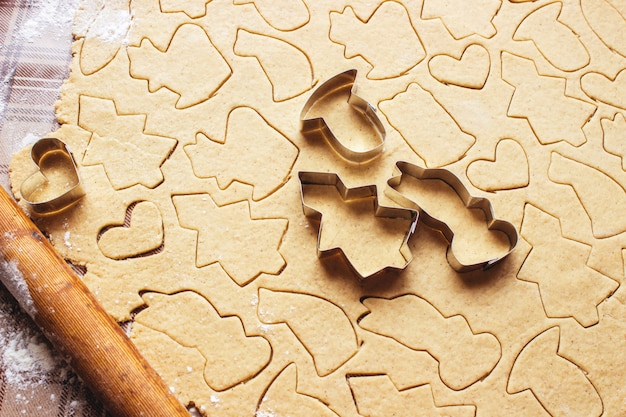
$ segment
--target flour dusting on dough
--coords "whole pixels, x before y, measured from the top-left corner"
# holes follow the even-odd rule
[[[132,20],[132,16],[127,10],[118,10],[110,12],[106,24],[94,25],[89,30],[88,35],[96,38],[103,42],[111,43],[120,42],[125,43],[123,40],[130,29]],[[101,18],[98,22],[102,22]]]

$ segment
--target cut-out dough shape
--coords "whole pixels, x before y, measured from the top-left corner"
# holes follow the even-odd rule
[[[394,1],[386,1],[381,3],[371,15],[365,19],[358,17],[351,6],[347,6],[341,13],[331,11],[330,18],[331,26],[329,36],[331,40],[344,46],[344,56],[349,59],[359,56],[366,60],[373,68],[367,73],[367,78],[374,79],[383,79],[397,77],[406,73],[422,61],[426,55],[423,45],[411,22],[407,9],[401,3]],[[382,41],[385,39],[393,40],[393,47]]]
[[[617,301],[623,295],[616,295],[614,299],[603,306],[599,324],[586,329],[566,327],[561,328],[561,336],[559,341],[558,354],[576,364],[593,384],[594,388],[598,391],[604,408],[602,416],[619,416],[623,413],[626,396],[626,386],[622,383],[624,375],[624,368],[618,364],[623,363],[621,359],[617,360],[617,356],[626,351],[626,325],[624,321],[626,306],[622,301]],[[597,354],[611,349],[607,356]]]
[[[435,402],[431,387],[427,384],[404,390],[398,390],[386,375],[375,375],[371,376],[354,376],[348,377],[348,382],[356,404],[359,415],[371,417],[386,417],[390,416],[401,417],[425,416],[436,417],[474,417],[476,412],[476,407],[471,405],[454,405],[440,406]]]
[[[470,2],[463,0],[451,0],[447,1],[431,0],[425,0],[421,15],[422,19],[440,19],[452,36],[456,39],[460,39],[475,34],[486,38],[490,38],[496,33],[496,29],[492,23],[493,18],[494,18],[501,6],[502,0],[478,0]]]
[[[274,0],[232,0],[235,5],[253,4],[261,16],[268,24],[276,29],[283,31],[290,31],[298,29],[302,27],[308,23],[310,19],[310,13],[308,8],[303,0],[284,0],[277,2]]]
[[[600,170],[566,157],[556,152],[552,152],[548,175],[549,179],[559,184],[568,185],[572,187],[589,217],[594,237],[599,238],[607,238],[622,233],[626,231],[626,190],[616,181]]]
[[[138,46],[144,39],[148,38],[152,44],[158,46],[160,49],[165,50],[177,28],[184,24],[189,22],[189,18],[186,14],[181,12],[169,13],[163,13],[161,5],[158,0],[132,0],[131,8],[133,15],[132,28],[129,32],[127,37],[129,46]],[[127,73],[124,78],[129,77],[128,68],[128,52],[125,57],[120,56],[118,61],[123,61],[124,65],[120,65],[120,71],[123,66]]]
[[[593,99],[622,109],[626,109],[626,69],[622,69],[614,79],[609,78],[602,74],[594,72],[586,73],[581,79],[581,85],[584,92]]]
[[[254,57],[259,63],[271,84],[274,101],[279,102],[291,99],[311,89],[314,83],[312,66],[310,60],[304,52],[295,46],[283,40],[251,32],[244,29],[238,29],[234,49],[235,54],[245,57]],[[290,65],[285,65],[286,61]]]
[[[181,12],[192,18],[199,18],[206,15],[206,6],[211,0],[159,0],[161,11],[165,13],[172,13]]]
[[[432,94],[415,83],[411,83],[407,89],[388,100],[381,101],[378,106],[390,123],[402,136],[414,152],[423,159],[428,167],[440,167],[460,160],[473,145],[476,140],[475,136],[465,132],[461,128],[451,115],[439,104]]]
[[[316,369],[320,376],[329,375],[355,355],[358,349],[358,341],[350,320],[340,308],[328,301],[315,296],[288,292],[276,291],[260,288],[259,293],[258,315],[261,322],[268,324],[285,323],[293,332],[313,358]]]
[[[603,132],[603,146],[606,151],[611,154],[617,156],[621,159],[622,169],[626,172],[626,119],[622,113],[616,113],[612,119],[606,118],[601,118],[601,124]]]
[[[103,68],[112,61],[120,49],[130,28],[132,17],[129,10],[129,0],[108,0],[104,2],[103,7],[89,26],[82,44],[80,56],[80,64],[81,72],[86,75],[90,75],[95,73]]]
[[[268,389],[263,396],[255,414],[256,417],[277,417],[281,416],[298,417],[338,417],[340,416],[326,406],[322,401],[309,395],[304,394],[298,391],[297,374],[296,365],[292,363],[282,370],[271,383]]]
[[[131,340],[150,364],[160,375],[182,404],[189,404],[212,393],[204,378],[206,360],[196,348],[183,346],[166,334],[152,329],[135,321],[131,328]]]
[[[502,78],[515,88],[507,113],[508,116],[527,119],[539,142],[543,145],[564,141],[576,147],[586,143],[586,138],[582,129],[596,110],[596,105],[566,95],[565,90],[566,80],[563,78],[540,75],[533,61],[504,52],[502,56]],[[554,108],[559,108],[559,117],[550,117]]]
[[[365,340],[360,346],[358,354],[347,364],[345,369],[347,375],[372,375],[385,374],[400,391],[435,381],[440,381],[438,368],[439,364],[427,351],[413,350],[391,338],[371,333],[365,335]]]
[[[439,363],[439,370],[442,381],[449,387],[455,390],[464,389],[490,374],[501,358],[501,347],[496,337],[489,333],[473,333],[466,320],[461,316],[444,317],[438,310],[425,300],[413,294],[408,294],[392,299],[368,298],[362,302],[369,311],[359,322],[360,328],[391,338],[412,349],[428,351]]]
[[[502,190],[509,190],[528,186],[529,182],[529,171],[528,158],[522,146],[516,141],[512,139],[503,139],[497,143],[494,159],[481,159],[473,161],[467,168],[467,176],[470,182],[477,188],[490,192]]]
[[[543,407],[554,417],[563,417],[580,416],[599,417],[604,411],[603,403],[596,389],[586,376],[585,371],[564,357],[558,355],[560,332],[559,327],[553,327],[538,335],[525,346],[516,359],[510,374],[507,391],[511,393],[517,393],[530,389]]]
[[[130,61],[130,73],[132,77],[147,80],[149,92],[154,92],[163,87],[167,88],[180,96],[176,103],[176,108],[183,109],[205,101],[212,97],[218,90],[230,77],[232,73],[231,68],[202,27],[194,24],[184,24],[178,28],[174,34],[170,43],[165,51],[161,51],[154,46],[149,39],[144,39],[139,47],[128,47],[128,54]],[[161,71],[165,66],[169,71]]]
[[[386,196],[401,206],[419,211],[421,221],[427,226],[440,232],[449,243],[446,255],[449,265],[459,272],[467,272],[479,269],[488,269],[509,255],[517,245],[518,235],[516,228],[511,223],[496,218],[490,201],[485,198],[472,196],[457,176],[445,169],[425,169],[410,163],[398,161],[385,191]]]
[[[194,173],[197,177],[206,178],[215,177],[221,189],[227,188],[233,181],[245,183],[253,186],[253,200],[260,200],[271,194],[287,182],[292,168],[298,155],[299,150],[290,140],[272,126],[255,110],[247,107],[238,107],[231,111],[228,117],[224,144],[198,133],[196,144],[185,146],[184,150],[191,161]],[[234,159],[239,162],[233,164]]]
[[[521,231],[522,235],[533,247],[518,273],[519,279],[537,284],[546,315],[552,318],[562,318],[571,317],[586,327],[596,324],[599,319],[597,306],[616,290],[618,283],[589,267],[585,263],[590,253],[590,246],[563,237],[561,227],[558,219],[529,204],[525,208]]]
[[[626,3],[619,0],[581,0],[581,5],[583,14],[586,20],[598,37],[608,48],[626,57]]]
[[[474,89],[482,89],[486,83],[490,70],[490,58],[489,53],[486,48],[478,44],[470,44],[462,53],[460,57],[455,57],[443,54],[434,56],[429,62],[429,68],[431,75],[441,83]]]
[[[266,367],[272,355],[272,349],[269,342],[261,336],[247,336],[239,318],[235,317],[222,317],[208,301],[197,293],[186,291],[172,295],[166,295],[155,293],[146,293],[142,297],[148,307],[137,314],[134,321],[155,330],[163,332],[183,346],[197,349],[205,359],[204,379],[213,390],[221,391],[252,379]],[[194,320],[188,320],[191,311],[194,315]]]
[[[336,174],[330,173],[299,172],[304,214],[319,223],[317,253],[319,257],[324,257],[342,254],[359,278],[366,278],[388,270],[404,269],[413,258],[407,242],[414,230],[417,220],[417,212],[413,210],[379,205],[376,185],[351,188],[347,188]],[[371,244],[374,238],[377,244]]]
[[[174,139],[144,133],[146,115],[125,115],[119,114],[113,101],[86,96],[81,96],[78,123],[80,127],[93,133],[87,150],[84,155],[82,163],[86,166],[102,164],[112,186],[117,190],[125,189],[135,185],[140,184],[148,188],[154,188],[164,180],[161,166],[174,149],[178,141]]]
[[[162,217],[158,208],[154,203],[147,201],[140,201],[129,210],[130,222],[129,226],[115,226],[105,228],[101,236],[98,241],[98,245],[101,251],[106,257],[118,260],[131,258],[143,255],[159,248],[163,243],[164,235]]]
[[[624,267],[625,263],[622,254],[623,249],[621,244],[616,244],[613,239],[594,240],[586,263],[590,268],[594,269],[602,274],[619,282],[623,276],[625,271]]]
[[[519,41],[532,41],[543,56],[554,66],[563,71],[577,71],[590,63],[590,56],[577,34],[568,26],[559,19],[563,6],[562,2],[554,2],[543,6],[533,12],[524,19],[514,34],[513,39]]]
[[[193,195],[181,195],[172,197],[181,227],[198,231],[197,240],[196,267],[202,267],[218,262],[233,280],[240,285],[245,285],[263,273],[276,275],[285,267],[285,261],[278,251],[287,227],[287,219],[252,219],[248,201],[231,204],[221,207],[217,206],[209,194],[195,194]],[[254,262],[248,261],[253,257],[258,260]]]

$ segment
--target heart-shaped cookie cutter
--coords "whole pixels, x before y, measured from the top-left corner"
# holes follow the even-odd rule
[[[327,80],[314,91],[305,104],[300,114],[301,126],[301,131],[304,135],[314,138],[320,138],[326,140],[334,150],[346,160],[356,163],[363,163],[373,159],[382,153],[386,136],[386,132],[383,124],[379,118],[374,107],[365,100],[357,95],[355,81],[357,74],[357,69],[351,69],[336,75]],[[371,124],[380,140],[376,146],[362,151],[349,148],[333,133],[323,117],[308,118],[307,114],[315,104],[330,95],[344,92],[348,89],[348,104],[365,116]]]
[[[504,220],[496,219],[491,202],[485,198],[472,196],[457,176],[448,170],[439,168],[427,169],[405,161],[398,161],[395,166],[393,175],[387,182],[385,193],[389,198],[401,206],[417,210],[420,214],[420,220],[426,225],[441,232],[448,242],[446,257],[450,266],[458,272],[467,272],[479,269],[488,269],[511,253],[518,243],[518,232],[514,225]],[[471,264],[465,264],[459,261],[452,249],[452,241],[454,237],[454,233],[448,225],[422,209],[418,203],[408,198],[394,188],[400,185],[404,176],[410,176],[419,180],[431,179],[443,181],[455,191],[467,209],[481,209],[484,213],[488,230],[495,230],[504,233],[510,242],[507,252],[498,257]]]
[[[317,243],[317,253],[319,258],[340,254],[360,279],[364,279],[381,273],[385,271],[402,270],[406,268],[412,260],[413,256],[408,244],[408,241],[414,232],[418,219],[419,213],[415,209],[392,207],[379,205],[376,185],[369,185],[351,188],[345,186],[338,174],[325,172],[298,171],[302,206],[305,216],[318,222],[319,224]],[[389,265],[371,274],[364,275],[352,264],[340,246],[322,250],[320,244],[322,229],[322,213],[305,203],[303,185],[319,185],[335,187],[344,201],[349,200],[368,198],[374,198],[375,210],[375,217],[399,218],[407,220],[410,225],[400,247],[399,252],[406,261],[404,265],[400,267]]]
[[[22,198],[31,208],[36,214],[52,214],[60,211],[70,206],[78,201],[85,193],[79,173],[77,164],[69,147],[62,140],[55,138],[42,138],[32,145],[31,152],[31,157],[34,163],[39,167],[44,159],[56,153],[60,153],[67,157],[71,163],[76,179],[74,183],[69,185],[69,188],[59,195],[50,199],[39,201],[33,198],[34,194],[44,186],[48,181],[44,173],[40,170],[25,180],[20,187],[20,193]]]

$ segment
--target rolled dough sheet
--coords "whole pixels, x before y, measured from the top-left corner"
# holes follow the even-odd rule
[[[56,107],[60,130],[49,133],[70,145],[87,195],[66,211],[50,216],[32,216],[64,257],[85,272],[84,280],[110,314],[121,322],[132,320],[131,338],[183,403],[214,416],[341,416],[438,415],[445,416],[620,416],[625,405],[626,299],[623,288],[626,239],[626,165],[623,139],[626,134],[626,8],[618,1],[362,1],[235,1],[107,0],[96,6],[84,1],[76,17],[71,73]],[[376,217],[374,198],[346,201],[333,186],[299,186],[298,171],[335,172],[348,188],[376,184],[378,204],[394,205],[383,193],[397,161],[450,170],[473,195],[490,199],[496,217],[516,226],[521,241],[511,254],[491,269],[457,274],[446,261],[447,250],[472,261],[503,250],[481,211],[467,209],[446,183],[416,180],[403,183],[402,193],[454,229],[453,249],[440,233],[419,223],[409,242],[413,260],[403,271],[386,271],[360,281],[354,269],[377,271],[398,263],[398,251],[408,225]],[[375,109],[386,131],[383,153],[361,165],[345,159],[326,142],[300,133],[300,111],[319,85],[351,67],[357,70],[357,93]],[[335,135],[353,149],[367,149],[376,131],[340,96],[320,100],[311,111],[324,118]],[[35,166],[26,147],[11,160],[11,182],[18,200],[20,184],[39,169],[49,176],[46,195],[63,192],[66,170],[59,162]],[[345,255],[317,258],[319,247],[340,247]],[[303,202],[322,213],[321,225],[303,214]]]

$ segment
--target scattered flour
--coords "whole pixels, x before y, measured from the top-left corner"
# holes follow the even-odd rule
[[[87,35],[89,37],[94,37],[103,42],[116,43],[126,43],[125,39],[130,29],[132,20],[132,16],[128,10],[108,10],[104,8],[88,30]]]
[[[40,136],[33,133],[29,132],[24,137],[20,143],[21,148],[24,148],[29,146],[33,144],[38,140],[40,139]]]
[[[128,5],[121,1],[116,1],[106,2],[102,0],[79,0],[78,8],[81,13],[77,14],[74,24],[73,31],[77,38],[97,39],[103,42],[124,45],[125,47],[128,43],[128,37],[134,18],[134,14],[130,12]]]
[[[187,409],[192,417],[201,417],[205,415],[194,406],[192,406]]]
[[[2,354],[2,360],[6,367],[5,372],[5,379],[9,384],[22,385],[28,382],[42,382],[45,376],[53,371],[56,367],[55,361],[50,349],[46,343],[40,339],[38,335],[29,335],[27,332],[21,331],[14,334],[6,346]]]
[[[3,370],[3,379],[8,385],[16,387],[25,392],[35,386],[53,380],[64,380],[70,371],[68,364],[60,355],[56,354],[34,325],[15,305],[4,300],[0,299],[0,351],[0,360]],[[29,396],[24,394],[25,398]]]
[[[67,248],[71,249],[72,247],[72,245],[70,239],[71,235],[70,231],[65,231],[64,236],[64,243]]]
[[[0,296],[0,363],[2,367],[2,378],[6,384],[19,389],[24,398],[23,402],[27,402],[30,397],[35,386],[52,381],[64,381],[70,372],[69,365],[63,357],[53,351],[50,345],[33,323],[16,304],[8,299],[9,295],[3,290]],[[29,291],[21,273],[14,262],[9,262],[0,257],[0,279],[4,285],[16,298],[20,299],[22,309],[32,316],[36,311]]]
[[[259,326],[259,330],[263,333],[268,333],[271,328],[271,325],[261,323]]]
[[[33,12],[31,16],[27,21],[23,23],[17,35],[18,40],[32,43],[41,39],[48,34],[50,28],[63,26],[67,26],[72,22],[73,13],[68,13],[68,10],[75,10],[76,6],[75,1],[69,0],[35,0],[30,2],[31,9]]]
[[[15,73],[16,68],[14,67],[8,69],[8,73],[4,76],[0,82],[0,118],[2,118],[5,111],[6,105],[10,91],[11,81]]]

